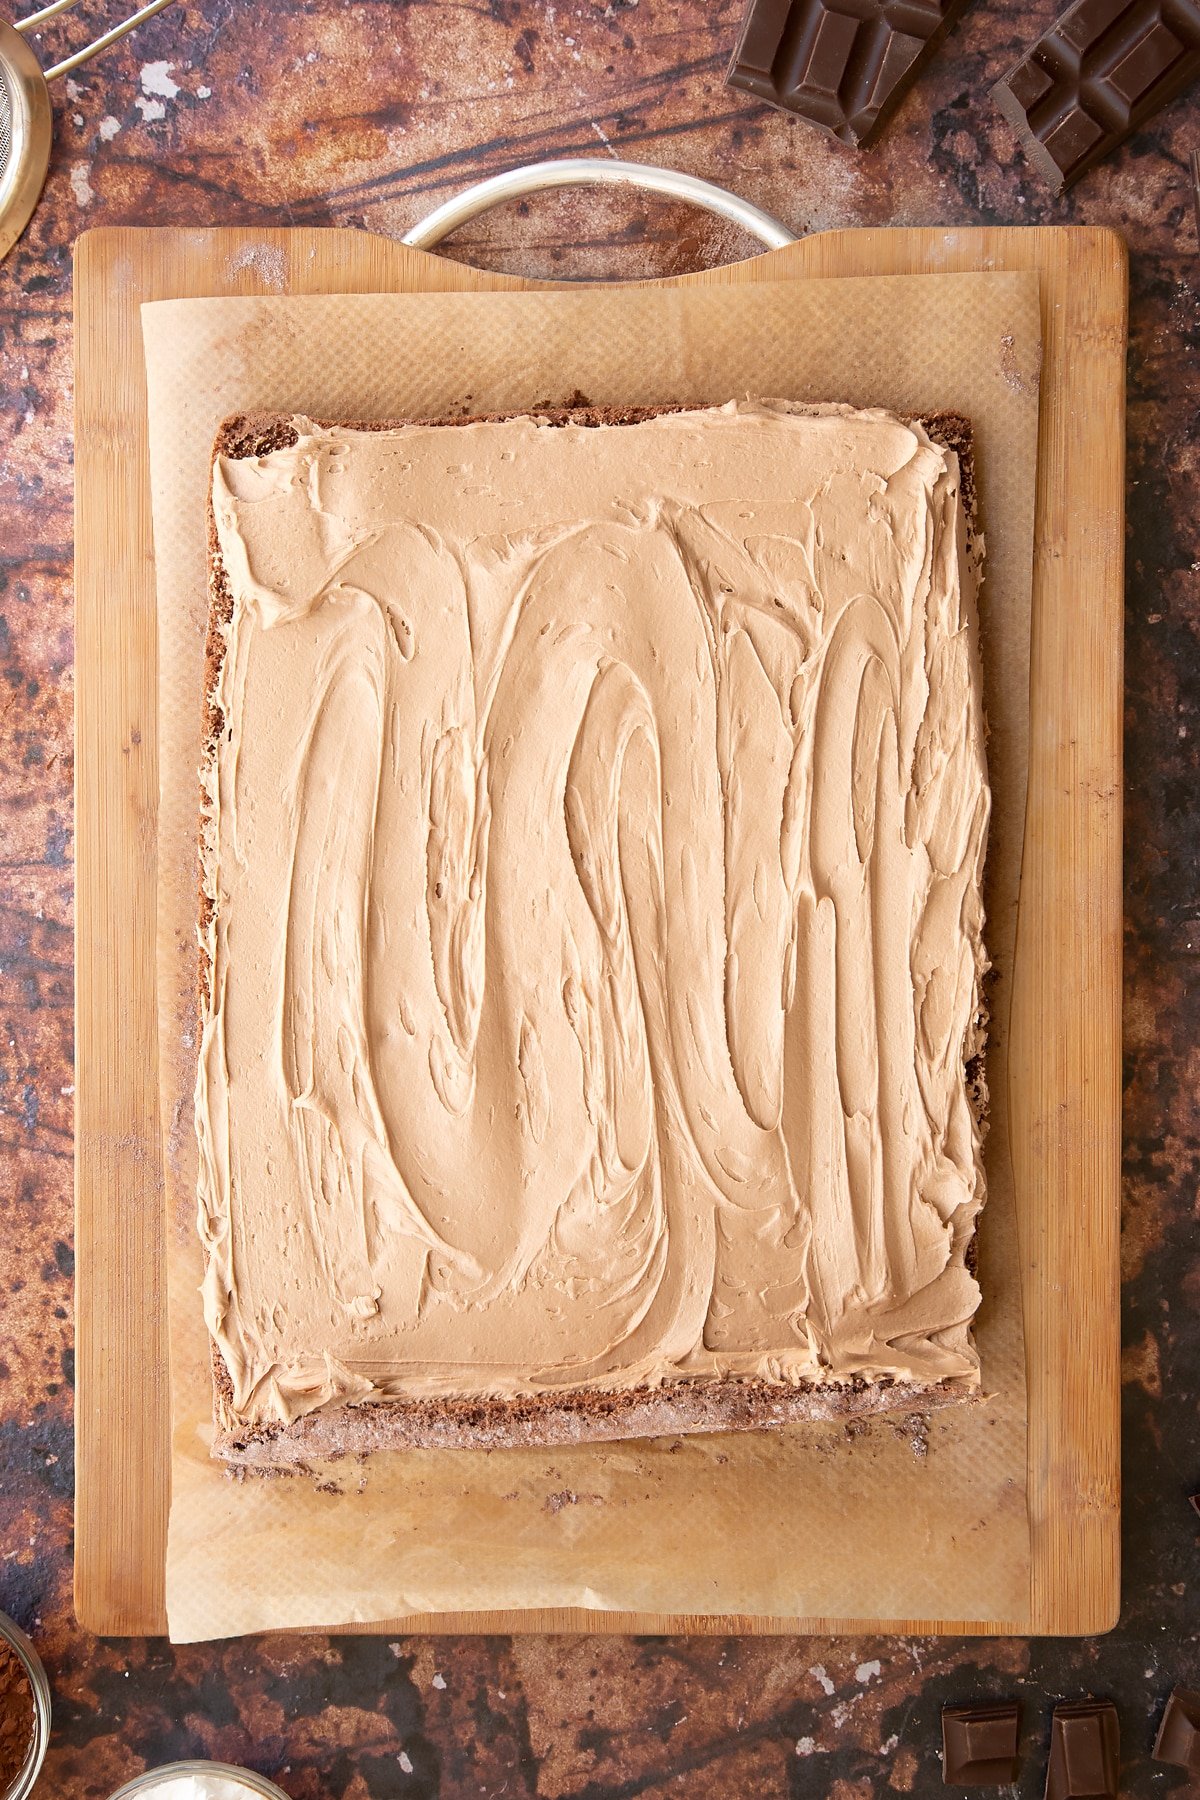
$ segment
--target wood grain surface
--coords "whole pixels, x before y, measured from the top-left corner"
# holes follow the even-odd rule
[[[1116,1619],[1119,1577],[1119,1085],[1122,526],[1126,280],[1124,248],[1111,233],[1078,230],[882,231],[821,234],[783,250],[681,280],[690,284],[849,274],[1033,267],[1041,280],[1045,331],[1032,619],[1030,787],[1013,1010],[1010,1088],[1027,1328],[1032,1579],[1028,1614],[992,1629],[1076,1633],[1107,1629]],[[138,306],[143,300],[222,292],[441,289],[519,285],[364,234],[211,232],[104,232],[83,237],[76,252],[77,956],[78,1353],[76,1599],[82,1622],[102,1633],[162,1630],[162,1574],[169,1486],[164,1282],[154,975],[155,602]],[[424,1616],[406,1625],[424,1630],[800,1631],[965,1631],[950,1592],[947,1619],[832,1620],[573,1612]]]
[[[989,102],[989,90],[1057,11],[1057,0],[1002,0],[970,7],[871,152],[856,153],[720,85],[743,0],[181,0],[54,91],[56,143],[44,201],[0,273],[0,1270],[0,1604],[33,1634],[52,1678],[56,1719],[41,1794],[99,1800],[147,1766],[201,1754],[262,1768],[295,1800],[635,1799],[721,1792],[745,1800],[870,1800],[940,1791],[938,1711],[944,1701],[1013,1695],[1023,1701],[1021,1800],[1041,1800],[1053,1700],[1106,1693],[1121,1714],[1123,1800],[1150,1800],[1175,1778],[1149,1758],[1158,1712],[1175,1682],[1200,1688],[1196,1521],[1186,1496],[1200,1485],[1200,1238],[1196,1232],[1200,1168],[1200,545],[1200,259],[1186,165],[1200,134],[1200,95],[1185,95],[1063,198],[1040,186]],[[349,225],[398,236],[450,191],[535,155],[613,151],[723,181],[802,232],[857,225],[1088,224],[1116,228],[1131,248],[1127,519],[1123,1225],[1124,1604],[1118,1629],[1096,1639],[420,1637],[332,1639],[325,1633],[217,1647],[95,1637],[73,1614],[73,701],[71,242],[86,226]],[[465,226],[445,248],[462,262],[531,277],[612,278],[677,274],[751,252],[752,245],[689,208],[564,191]],[[92,0],[50,22],[34,46],[47,65],[123,15],[129,0]]]

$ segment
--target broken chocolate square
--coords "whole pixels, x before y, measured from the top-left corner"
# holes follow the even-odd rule
[[[1200,1692],[1176,1687],[1167,1703],[1152,1754],[1154,1760],[1183,1768],[1193,1774],[1200,1774]]]
[[[943,1751],[943,1778],[946,1785],[973,1786],[1009,1784],[1016,1779],[1019,1761],[1018,1751],[1019,1709],[1015,1701],[944,1706],[942,1714]]]
[[[1057,1705],[1053,1716],[1050,1760],[1044,1800],[1117,1800],[1119,1772],[1119,1726],[1115,1708],[1111,1702],[1090,1700]]]

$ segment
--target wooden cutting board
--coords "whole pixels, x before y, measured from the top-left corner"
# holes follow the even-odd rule
[[[1111,1628],[1119,1607],[1119,1265],[1124,388],[1127,281],[1124,245],[1114,233],[1090,228],[918,229],[827,232],[740,264],[676,279],[692,285],[831,276],[1032,269],[1040,273],[1044,337],[1032,628],[1029,784],[1010,1060],[1015,1175],[1027,1228],[1021,1247],[1028,1377],[1028,1491],[1033,1545],[1027,1633],[1086,1634]],[[169,1488],[166,1307],[155,992],[156,634],[145,384],[138,308],[143,301],[209,295],[519,288],[538,285],[480,272],[358,231],[221,229],[87,232],[76,246],[77,1409],[75,1604],[82,1625],[104,1635],[165,1632],[163,1574]],[[949,1632],[965,1630],[964,1621],[649,1615],[579,1611],[422,1616],[389,1629],[445,1631]]]

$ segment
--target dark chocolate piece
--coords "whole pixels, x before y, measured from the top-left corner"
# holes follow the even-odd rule
[[[992,91],[996,104],[1013,127],[1032,164],[1055,191],[1064,190],[1200,76],[1200,7],[1195,0],[1075,0],[1015,67]]]
[[[1200,1516],[1200,1491],[1189,1496],[1189,1503],[1195,1512]],[[1198,228],[1200,228],[1200,212],[1198,212]],[[1200,200],[1197,205],[1200,206]]]
[[[1061,1704],[1054,1709],[1050,1758],[1044,1800],[1114,1800],[1118,1793],[1119,1763],[1119,1727],[1115,1708],[1110,1701],[1088,1701]]]
[[[961,1786],[1003,1785],[1015,1782],[1018,1771],[1019,1708],[1016,1702],[944,1705],[942,1713],[943,1755],[943,1780],[946,1785]]]
[[[725,82],[790,111],[856,147],[867,142],[915,79],[919,64],[965,6],[968,0],[750,0]]]
[[[1154,1760],[1178,1766],[1194,1774],[1200,1774],[1200,1692],[1176,1687],[1167,1703],[1152,1754]]]

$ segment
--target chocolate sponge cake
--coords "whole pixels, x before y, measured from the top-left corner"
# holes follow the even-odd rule
[[[752,400],[709,409],[601,410],[358,426],[273,416],[228,420],[214,449],[201,863],[201,1037],[196,1099],[205,1311],[213,1347],[218,1455],[265,1467],[390,1446],[501,1446],[762,1427],[800,1419],[969,1399],[979,1391],[973,1239],[982,1202],[983,870],[988,812],[966,421]]]

